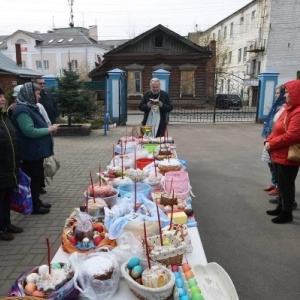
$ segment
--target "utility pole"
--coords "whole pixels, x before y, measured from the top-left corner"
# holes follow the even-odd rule
[[[69,25],[70,27],[74,27],[74,22],[73,18],[74,18],[73,12],[73,8],[74,0],[68,0],[70,8],[70,18],[69,22],[70,21]]]

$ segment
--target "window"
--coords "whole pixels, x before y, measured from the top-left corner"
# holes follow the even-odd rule
[[[227,56],[226,54],[223,56],[222,65],[225,65],[227,62]]]
[[[260,74],[261,70],[261,61],[258,61],[257,64],[257,74]]]
[[[36,68],[38,69],[42,69],[42,65],[41,61],[36,61]]]
[[[26,61],[22,61],[22,67],[26,67]]]
[[[224,29],[224,38],[228,37],[227,36],[227,26],[225,26]]]
[[[182,70],[181,73],[181,96],[195,96],[195,82],[194,77],[195,71],[193,70]]]
[[[230,25],[230,37],[233,37],[233,25],[234,25],[233,21]]]
[[[163,36],[161,35],[156,35],[155,38],[155,47],[163,47]]]
[[[251,16],[252,21],[256,16],[256,11],[254,11],[256,10],[252,11]]]
[[[216,35],[217,34],[213,33],[212,38],[214,41],[216,39]]]
[[[241,61],[242,51],[241,47],[239,50],[238,48],[238,63],[242,62]]]
[[[27,43],[24,39],[20,38],[22,39],[18,39],[16,42],[16,44],[27,44]]]
[[[71,69],[72,71],[76,71],[78,68],[78,61],[76,60],[71,60]]]
[[[220,38],[221,32],[222,31],[218,30],[218,40]]]
[[[71,38],[67,41],[70,42],[71,42],[75,39],[73,38]]]
[[[241,17],[240,20],[240,25],[244,25],[244,17]]]
[[[51,43],[55,40],[53,39],[51,39],[47,42],[50,43]]]
[[[244,47],[243,54],[243,60],[246,61],[247,59],[247,47]]]
[[[44,69],[49,69],[49,61],[48,60],[45,60],[43,61]]]
[[[228,57],[229,55],[228,59],[228,63],[231,64],[232,60],[232,51],[230,51]]]
[[[136,94],[140,94],[142,93],[141,78],[141,71],[128,71],[128,78],[127,82],[128,88],[128,94],[134,95]]]
[[[60,39],[56,42],[58,43],[61,43],[64,39]]]

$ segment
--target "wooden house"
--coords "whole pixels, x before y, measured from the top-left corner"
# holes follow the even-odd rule
[[[214,93],[215,62],[216,60],[215,51],[216,46],[213,40],[208,47],[202,47],[194,43],[165,27],[161,25],[157,26],[130,40],[105,54],[102,64],[93,70],[89,74],[93,81],[101,81],[105,79],[110,70],[117,68],[125,71],[127,79],[127,97],[128,109],[136,109],[144,92],[149,91],[149,84],[153,71],[160,69],[170,72],[169,94],[175,105],[187,105],[198,106],[208,102],[213,97]]]

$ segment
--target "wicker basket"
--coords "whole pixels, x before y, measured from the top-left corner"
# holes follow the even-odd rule
[[[182,263],[184,253],[185,255],[186,249],[186,243],[178,238],[178,237],[173,235],[169,232],[165,232],[167,233],[162,233],[163,240],[168,239],[170,243],[171,244],[175,247],[171,250],[167,250],[157,251],[160,253],[153,253],[152,249],[156,246],[160,245],[160,236],[158,235],[150,237],[147,239],[149,248],[150,248],[150,257],[151,259],[160,263],[167,266],[172,265],[181,265]]]
[[[127,265],[128,261],[121,266],[121,270],[123,277],[124,277],[129,288],[136,297],[141,300],[162,300],[167,299],[171,296],[175,282],[175,278],[173,272],[167,268],[165,267],[164,267],[169,276],[170,280],[166,285],[160,288],[152,288],[141,285],[134,280],[129,274],[129,269],[128,271]],[[141,260],[140,263],[143,268],[144,269],[148,267],[147,262],[147,260]]]

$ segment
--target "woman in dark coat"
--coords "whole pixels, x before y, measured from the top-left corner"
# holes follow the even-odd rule
[[[139,109],[144,112],[144,117],[141,125],[152,125],[154,132],[154,136],[161,137],[165,136],[165,130],[166,132],[168,113],[173,110],[173,105],[168,93],[160,89],[160,80],[156,78],[150,79],[150,90],[145,93],[141,102],[139,106]]]
[[[6,101],[3,90],[0,88],[0,240],[13,240],[14,238],[13,233],[19,233],[24,232],[22,228],[15,226],[11,224],[10,213],[10,202],[9,197],[12,192],[13,187],[17,185],[18,170],[19,166],[17,143],[16,136],[16,132],[9,117],[6,112],[5,107]]]

